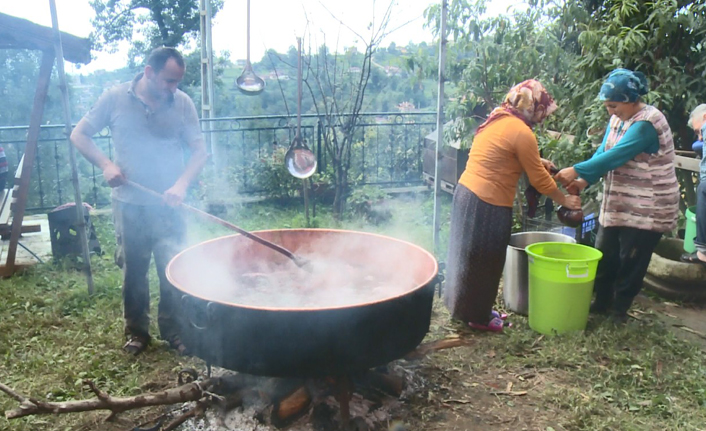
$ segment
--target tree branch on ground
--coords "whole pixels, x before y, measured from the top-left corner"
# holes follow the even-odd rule
[[[20,403],[20,407],[5,412],[6,419],[16,419],[32,415],[61,414],[105,410],[109,411],[106,421],[114,419],[117,414],[130,410],[154,406],[169,405],[196,401],[196,405],[163,426],[163,431],[173,430],[190,418],[197,417],[203,414],[207,408],[216,403],[226,403],[224,395],[233,394],[250,387],[255,387],[262,384],[263,377],[237,373],[238,374],[215,377],[200,381],[194,381],[160,392],[139,394],[131,397],[114,397],[101,390],[90,380],[84,380],[84,384],[95,394],[95,398],[83,400],[58,402],[48,402],[26,396],[0,382],[0,390]],[[445,349],[469,345],[472,341],[462,338],[451,338],[428,342],[420,345],[402,359],[411,361],[419,360],[434,352]]]

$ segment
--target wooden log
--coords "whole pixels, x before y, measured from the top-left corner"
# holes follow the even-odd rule
[[[209,402],[197,402],[196,406],[164,425],[165,426],[159,429],[162,431],[173,431],[187,420],[191,418],[199,417],[203,415],[210,404]]]
[[[202,381],[193,382],[160,392],[142,394],[131,397],[113,397],[97,388],[93,382],[89,380],[83,381],[97,397],[93,399],[61,402],[47,402],[24,396],[0,382],[0,390],[21,403],[18,409],[5,411],[6,419],[14,419],[32,415],[51,414],[59,414],[100,410],[107,410],[111,412],[107,420],[122,412],[138,408],[161,405],[167,405],[213,398],[217,398],[226,391],[234,392],[245,387],[249,381],[247,377],[238,374],[233,376],[216,377]]]
[[[395,397],[399,397],[404,389],[405,381],[403,377],[395,375],[371,371],[365,374],[362,383],[368,386],[381,391],[387,394]]]
[[[286,397],[276,402],[272,412],[271,421],[275,426],[280,427],[286,426],[306,413],[312,401],[311,395],[306,385],[302,385]]]

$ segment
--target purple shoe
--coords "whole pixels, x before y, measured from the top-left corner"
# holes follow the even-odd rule
[[[495,317],[486,324],[480,324],[472,322],[468,322],[468,326],[473,329],[484,331],[493,332],[502,332],[505,327],[511,327],[512,325],[511,323],[507,323],[503,321],[500,317]]]
[[[491,313],[491,319],[496,317],[501,319],[502,320],[506,320],[508,316],[507,314],[503,313],[499,313],[498,311],[494,310],[492,310]]]

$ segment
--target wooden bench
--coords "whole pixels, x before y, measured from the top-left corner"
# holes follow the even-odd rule
[[[12,189],[4,189],[0,191],[0,226],[8,226],[10,218],[10,213],[11,201],[10,197],[12,193]]]
[[[12,226],[12,214],[17,197],[19,185],[19,180],[21,175],[24,159],[24,155],[20,161],[15,176],[14,186],[12,189],[8,188],[0,191],[0,236],[3,240],[7,240],[11,234]],[[42,227],[36,223],[31,225],[23,225],[21,232],[23,233],[40,232]]]

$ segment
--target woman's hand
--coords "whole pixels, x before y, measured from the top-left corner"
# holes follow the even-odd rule
[[[547,171],[551,174],[555,171],[558,170],[555,164],[549,160],[548,159],[540,158],[542,164]]]
[[[581,191],[585,189],[588,185],[587,181],[581,178],[578,178],[570,183],[565,187],[568,192],[572,195],[579,195]]]
[[[581,210],[582,208],[581,204],[581,200],[579,196],[569,195],[564,195],[564,198],[562,202],[560,202],[561,205],[572,210]]]
[[[578,178],[578,174],[573,167],[568,167],[570,168],[565,168],[558,172],[553,178],[558,181],[566,188],[570,183]]]

